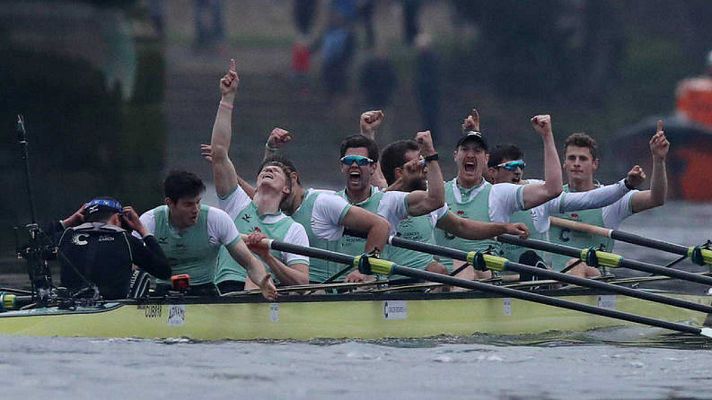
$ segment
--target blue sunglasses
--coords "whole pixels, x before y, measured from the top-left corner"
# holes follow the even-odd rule
[[[526,163],[522,160],[513,160],[515,161],[510,161],[502,163],[496,165],[496,168],[503,168],[509,171],[514,171],[518,168],[524,169],[526,167]]]
[[[367,157],[358,155],[349,155],[341,158],[340,160],[342,164],[349,166],[355,163],[359,166],[365,166],[370,164],[374,162],[373,160]]]

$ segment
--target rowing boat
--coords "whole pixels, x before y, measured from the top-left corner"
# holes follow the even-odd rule
[[[628,322],[477,291],[442,293],[362,291],[349,294],[319,295],[290,294],[281,296],[278,302],[266,302],[256,295],[244,295],[206,298],[180,296],[139,301],[127,300],[73,308],[44,307],[0,313],[0,335],[95,337],[122,338],[187,338],[195,340],[286,340],[412,338],[432,337],[442,335],[463,336],[481,333],[503,335],[537,334],[555,331],[578,332],[601,328],[631,325]],[[708,317],[706,313],[682,309],[625,296],[576,288],[543,291],[543,294],[580,303],[703,327]],[[664,293],[668,296],[706,305],[712,303],[712,296]]]

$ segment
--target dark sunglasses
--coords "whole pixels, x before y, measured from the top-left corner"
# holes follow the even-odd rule
[[[367,157],[362,156],[358,155],[349,155],[341,158],[340,160],[342,164],[349,166],[355,163],[359,166],[365,166],[370,164],[374,162],[373,160]]]
[[[518,168],[524,169],[526,167],[526,163],[522,160],[513,160],[515,161],[510,161],[502,163],[496,165],[496,168],[503,168],[509,171],[514,171]]]

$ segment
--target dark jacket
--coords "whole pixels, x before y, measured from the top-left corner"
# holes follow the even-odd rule
[[[131,235],[125,230],[114,225],[98,222],[84,224],[64,230],[57,241],[61,283],[71,291],[76,292],[90,285],[87,280],[97,286],[103,299],[118,299],[127,297],[132,270],[134,264],[157,278],[170,279],[171,269],[168,261],[157,241],[151,234],[141,240]],[[52,228],[61,233],[61,224],[58,223]]]

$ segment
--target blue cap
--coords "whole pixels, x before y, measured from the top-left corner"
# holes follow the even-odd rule
[[[85,209],[87,214],[92,214],[96,212],[103,211],[109,211],[117,213],[123,213],[123,208],[121,204],[118,200],[111,198],[105,197],[103,198],[96,198],[85,204]]]

